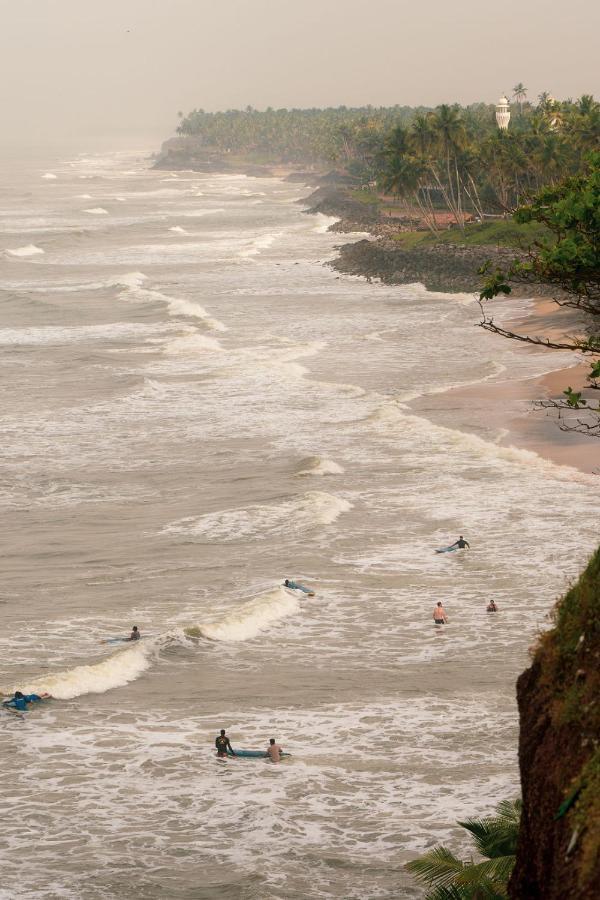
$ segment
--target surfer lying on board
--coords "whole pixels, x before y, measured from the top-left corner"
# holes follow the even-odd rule
[[[15,691],[13,698],[3,701],[2,706],[10,709],[14,709],[20,711],[26,711],[29,704],[47,699],[51,699],[51,695],[48,693],[44,693],[40,695],[34,694],[25,695],[20,691]]]
[[[231,746],[230,740],[226,735],[225,729],[221,729],[220,734],[215,740],[215,744],[217,751],[217,757],[224,758],[230,755],[236,755]]]
[[[275,763],[280,761],[282,750],[281,746],[277,744],[274,738],[270,738],[269,742],[269,746],[266,751],[271,761]]]
[[[469,543],[464,539],[462,535],[460,535],[458,540],[454,542],[451,546],[452,548],[463,549],[465,548],[470,549]]]
[[[292,590],[299,590],[305,593],[309,596],[314,596],[315,594],[314,590],[298,583],[292,580],[286,578],[284,582],[284,586]]]
[[[441,601],[439,601],[434,609],[433,614],[433,618],[435,625],[441,625],[448,624],[448,619],[445,610]]]

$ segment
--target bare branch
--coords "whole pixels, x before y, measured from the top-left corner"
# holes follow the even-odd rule
[[[590,346],[588,342],[575,339],[571,342],[567,343],[563,342],[554,342],[546,338],[533,337],[516,333],[495,324],[493,320],[485,315],[482,308],[483,317],[481,322],[477,323],[477,327],[481,327],[493,333],[498,334],[507,338],[550,349],[567,350],[577,352],[598,354],[598,347]]]

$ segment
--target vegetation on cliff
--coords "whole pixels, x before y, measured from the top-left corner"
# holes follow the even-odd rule
[[[523,812],[514,872],[509,885],[509,895],[516,900],[563,900],[567,897],[589,900],[596,897],[600,875],[600,548],[594,555],[577,582],[558,603],[554,615],[555,627],[541,636],[530,668],[519,677],[517,689],[521,722],[519,756],[523,796]]]

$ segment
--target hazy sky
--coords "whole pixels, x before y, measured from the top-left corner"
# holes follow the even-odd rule
[[[0,0],[0,116],[4,140],[13,144],[76,143],[85,137],[100,136],[104,142],[129,138],[151,144],[169,135],[177,124],[177,110],[241,107],[387,104],[432,105],[442,102],[492,101],[522,80],[533,97],[545,89],[558,98],[600,92],[597,42],[600,31],[600,4],[595,0],[571,0],[557,5],[544,0],[289,0]]]

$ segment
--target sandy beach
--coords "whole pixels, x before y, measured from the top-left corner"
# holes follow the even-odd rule
[[[544,458],[561,465],[571,466],[587,473],[595,473],[600,465],[600,446],[593,437],[561,430],[554,410],[535,409],[534,402],[559,397],[568,386],[577,390],[585,388],[585,378],[590,362],[572,353],[572,364],[549,372],[539,377],[485,383],[451,390],[444,396],[451,402],[467,402],[475,417],[479,419],[491,416],[496,426],[505,432],[498,442],[504,446],[514,446],[534,452]],[[575,310],[560,307],[549,297],[533,298],[531,307],[526,314],[504,322],[504,327],[520,334],[558,341],[583,336],[581,317]],[[521,352],[550,357],[550,350],[520,343]],[[498,304],[493,312],[498,314],[502,308]],[[497,335],[498,342],[508,340]],[[594,392],[587,388],[588,397]]]

